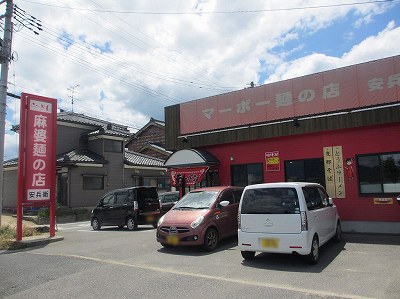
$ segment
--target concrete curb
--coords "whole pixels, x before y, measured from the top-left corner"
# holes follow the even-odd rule
[[[21,249],[24,249],[37,246],[42,246],[46,245],[50,243],[56,242],[64,240],[64,236],[56,236],[52,237],[48,236],[38,235],[39,236],[26,237],[24,238],[20,241],[12,240],[14,241],[6,241],[8,245],[9,249],[1,250],[0,249],[0,253],[9,252]]]
[[[50,243],[56,242],[64,240],[64,237],[62,236],[47,237],[41,236],[35,236],[31,237],[26,237],[24,238],[20,241],[16,241],[14,242],[20,243],[24,245],[26,245],[26,247],[30,247],[42,245],[46,245]]]

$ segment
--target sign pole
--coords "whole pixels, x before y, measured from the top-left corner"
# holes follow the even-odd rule
[[[26,132],[26,125],[27,97],[23,94],[21,95],[20,112],[20,120],[19,143],[19,150],[18,173],[18,184],[17,207],[17,223],[16,240],[21,242],[23,233],[22,230],[23,206],[24,196],[25,174],[25,162],[26,136],[25,138]]]

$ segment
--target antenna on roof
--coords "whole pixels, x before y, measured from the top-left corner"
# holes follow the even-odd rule
[[[80,86],[78,85],[80,84],[76,85],[72,87],[67,88],[67,90],[71,92],[71,94],[67,96],[70,98],[71,98],[72,112],[74,111],[73,108],[74,100],[78,100],[75,97],[75,91],[76,93],[75,89]]]

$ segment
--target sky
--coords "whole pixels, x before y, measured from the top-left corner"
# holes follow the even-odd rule
[[[57,99],[59,109],[83,114],[128,126],[131,131],[135,132],[147,123],[151,117],[164,121],[164,107],[249,87],[252,81],[256,86],[400,54],[400,0],[385,1],[359,0],[289,0],[285,1],[187,0],[137,0],[133,1],[115,0],[14,0],[16,15],[12,45],[13,58],[8,71],[8,93],[19,95],[23,92]],[[18,135],[10,130],[13,125],[19,124],[20,100],[8,96],[7,107],[4,161],[18,156]],[[5,3],[0,7],[1,15],[5,10]]]

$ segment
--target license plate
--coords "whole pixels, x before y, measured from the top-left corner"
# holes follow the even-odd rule
[[[261,240],[261,246],[265,248],[278,248],[279,244],[279,239],[272,239],[268,238],[264,238],[262,239]]]
[[[166,239],[168,244],[173,245],[178,245],[179,241],[179,240],[178,236],[174,235],[168,235]]]

